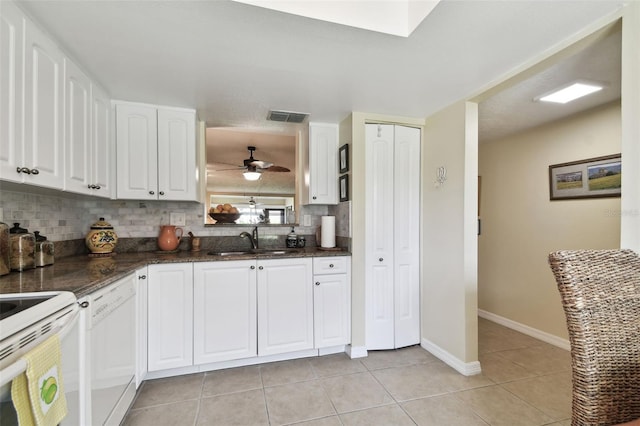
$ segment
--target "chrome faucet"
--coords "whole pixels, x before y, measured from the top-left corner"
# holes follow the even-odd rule
[[[258,249],[258,229],[256,225],[250,235],[248,232],[242,232],[239,236],[242,238],[249,238],[250,241],[252,246],[252,249]]]

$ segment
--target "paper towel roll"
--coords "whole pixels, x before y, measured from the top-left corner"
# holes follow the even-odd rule
[[[335,216],[322,216],[321,227],[321,247],[326,248],[331,248],[335,247]]]

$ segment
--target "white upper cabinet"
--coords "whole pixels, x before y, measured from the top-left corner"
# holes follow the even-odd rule
[[[123,103],[116,103],[117,192],[117,199],[132,199],[197,201],[197,168],[195,130],[195,111],[160,107],[150,105]]]
[[[195,111],[164,108],[158,108],[158,181],[159,199],[170,200],[197,200],[197,168],[195,131],[196,121]]]
[[[90,122],[91,118],[91,81],[70,59],[65,58],[64,62],[65,100],[65,129],[64,136],[67,155],[65,166],[65,189],[74,192],[86,193],[91,182],[90,170],[91,146]]]
[[[91,174],[90,189],[94,195],[105,197],[111,197],[115,195],[114,187],[115,173],[115,146],[112,134],[112,111],[110,98],[102,88],[96,84],[92,84],[91,89],[91,111],[92,115],[91,126],[91,147],[93,155],[91,157]]]
[[[63,55],[56,43],[35,26],[13,2],[1,2],[0,31],[0,179],[63,190],[107,197],[111,195],[113,144],[110,134],[110,102],[104,91],[96,86],[79,67]]]
[[[80,68],[66,57],[64,61],[65,113],[64,139],[65,143],[65,190],[80,193],[105,197],[111,197],[111,184],[109,179],[113,174],[109,168],[113,167],[112,154],[113,141],[110,137],[110,100],[104,91],[94,83],[90,79]]]
[[[23,163],[22,89],[23,85],[23,40],[24,18],[22,14],[12,3],[0,2],[0,179],[8,181],[22,182],[23,176],[16,168],[22,167]]]
[[[308,197],[304,200],[305,204],[338,204],[338,125],[327,123],[309,123],[308,182]]]
[[[64,149],[62,137],[63,121],[63,56],[57,46],[30,21],[24,15],[13,3],[1,2],[0,25],[0,61],[1,65],[0,80],[0,177],[4,180],[60,189],[64,187]]]

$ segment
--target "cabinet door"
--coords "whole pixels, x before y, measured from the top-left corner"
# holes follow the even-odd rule
[[[110,100],[105,91],[95,84],[91,84],[91,99],[92,103],[91,138],[92,153],[91,163],[92,177],[90,183],[94,186],[93,190],[93,194],[98,196],[110,198],[113,194],[115,161],[115,148],[111,130],[112,129]]]
[[[65,127],[64,136],[66,156],[65,161],[65,190],[74,192],[91,194],[91,164],[90,160],[92,155],[91,148],[90,117],[91,119],[90,104],[91,85],[90,80],[70,59],[64,58],[65,105]]]
[[[23,15],[15,5],[9,2],[3,1],[0,4],[0,179],[8,181],[22,182],[24,176],[16,169],[23,166],[22,99],[23,77],[23,36],[24,20]]]
[[[194,263],[194,364],[200,364],[252,357],[257,356],[257,323],[256,260],[234,261]]]
[[[117,199],[125,199],[152,200],[157,199],[157,109],[151,106],[127,104],[116,104],[116,145],[117,157],[116,161],[117,175]]]
[[[137,287],[136,296],[136,303],[137,307],[136,316],[136,379],[136,388],[138,388],[144,379],[148,371],[147,364],[147,345],[148,341],[147,322],[148,285],[147,266],[136,270]]]
[[[290,259],[264,260],[258,261],[257,285],[258,303],[258,355],[263,356],[309,349],[313,349],[313,307],[312,258]]]
[[[189,111],[158,108],[158,200],[172,200],[197,201],[197,168],[195,130],[195,111]]]
[[[193,361],[193,283],[192,264],[174,263],[172,264],[149,265],[148,271],[148,371],[155,371],[192,365]]]
[[[309,128],[309,204],[338,204],[338,163],[337,159],[338,155],[338,126],[334,124],[310,123]]]
[[[64,188],[63,167],[64,149],[62,137],[63,117],[63,57],[61,52],[53,42],[29,21],[25,20],[25,103],[24,108],[25,114],[24,157],[23,166],[32,172],[23,174],[24,183],[60,189]]]
[[[366,176],[366,232],[367,238],[365,262],[366,266],[365,276],[366,280],[366,345],[368,349],[389,349],[394,347],[394,308],[393,209],[393,155],[394,125],[367,124],[365,146]]]
[[[394,331],[394,348],[403,347],[420,343],[420,337],[419,258],[420,188],[420,129],[401,126],[395,126],[394,149],[394,177],[393,181],[394,189],[394,217],[403,219],[394,221]]]
[[[350,343],[350,283],[347,274],[333,274],[331,275],[314,275],[314,332],[315,348],[343,345]]]

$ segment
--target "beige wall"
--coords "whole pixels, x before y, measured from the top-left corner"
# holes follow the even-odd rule
[[[477,185],[477,104],[468,102],[459,102],[426,119],[422,157],[423,166],[422,233],[422,329],[423,345],[461,372],[472,374],[479,371],[477,363]],[[446,181],[439,187],[435,186],[436,168],[446,167]]]
[[[557,122],[500,140],[479,144],[479,174],[481,178],[481,202],[482,234],[479,238],[478,286],[478,308],[560,338],[567,338],[565,320],[555,282],[547,263],[547,256],[550,251],[561,249],[588,248],[617,248],[620,244],[620,198],[549,201],[548,165],[619,153],[621,148],[621,114],[618,102]]]

